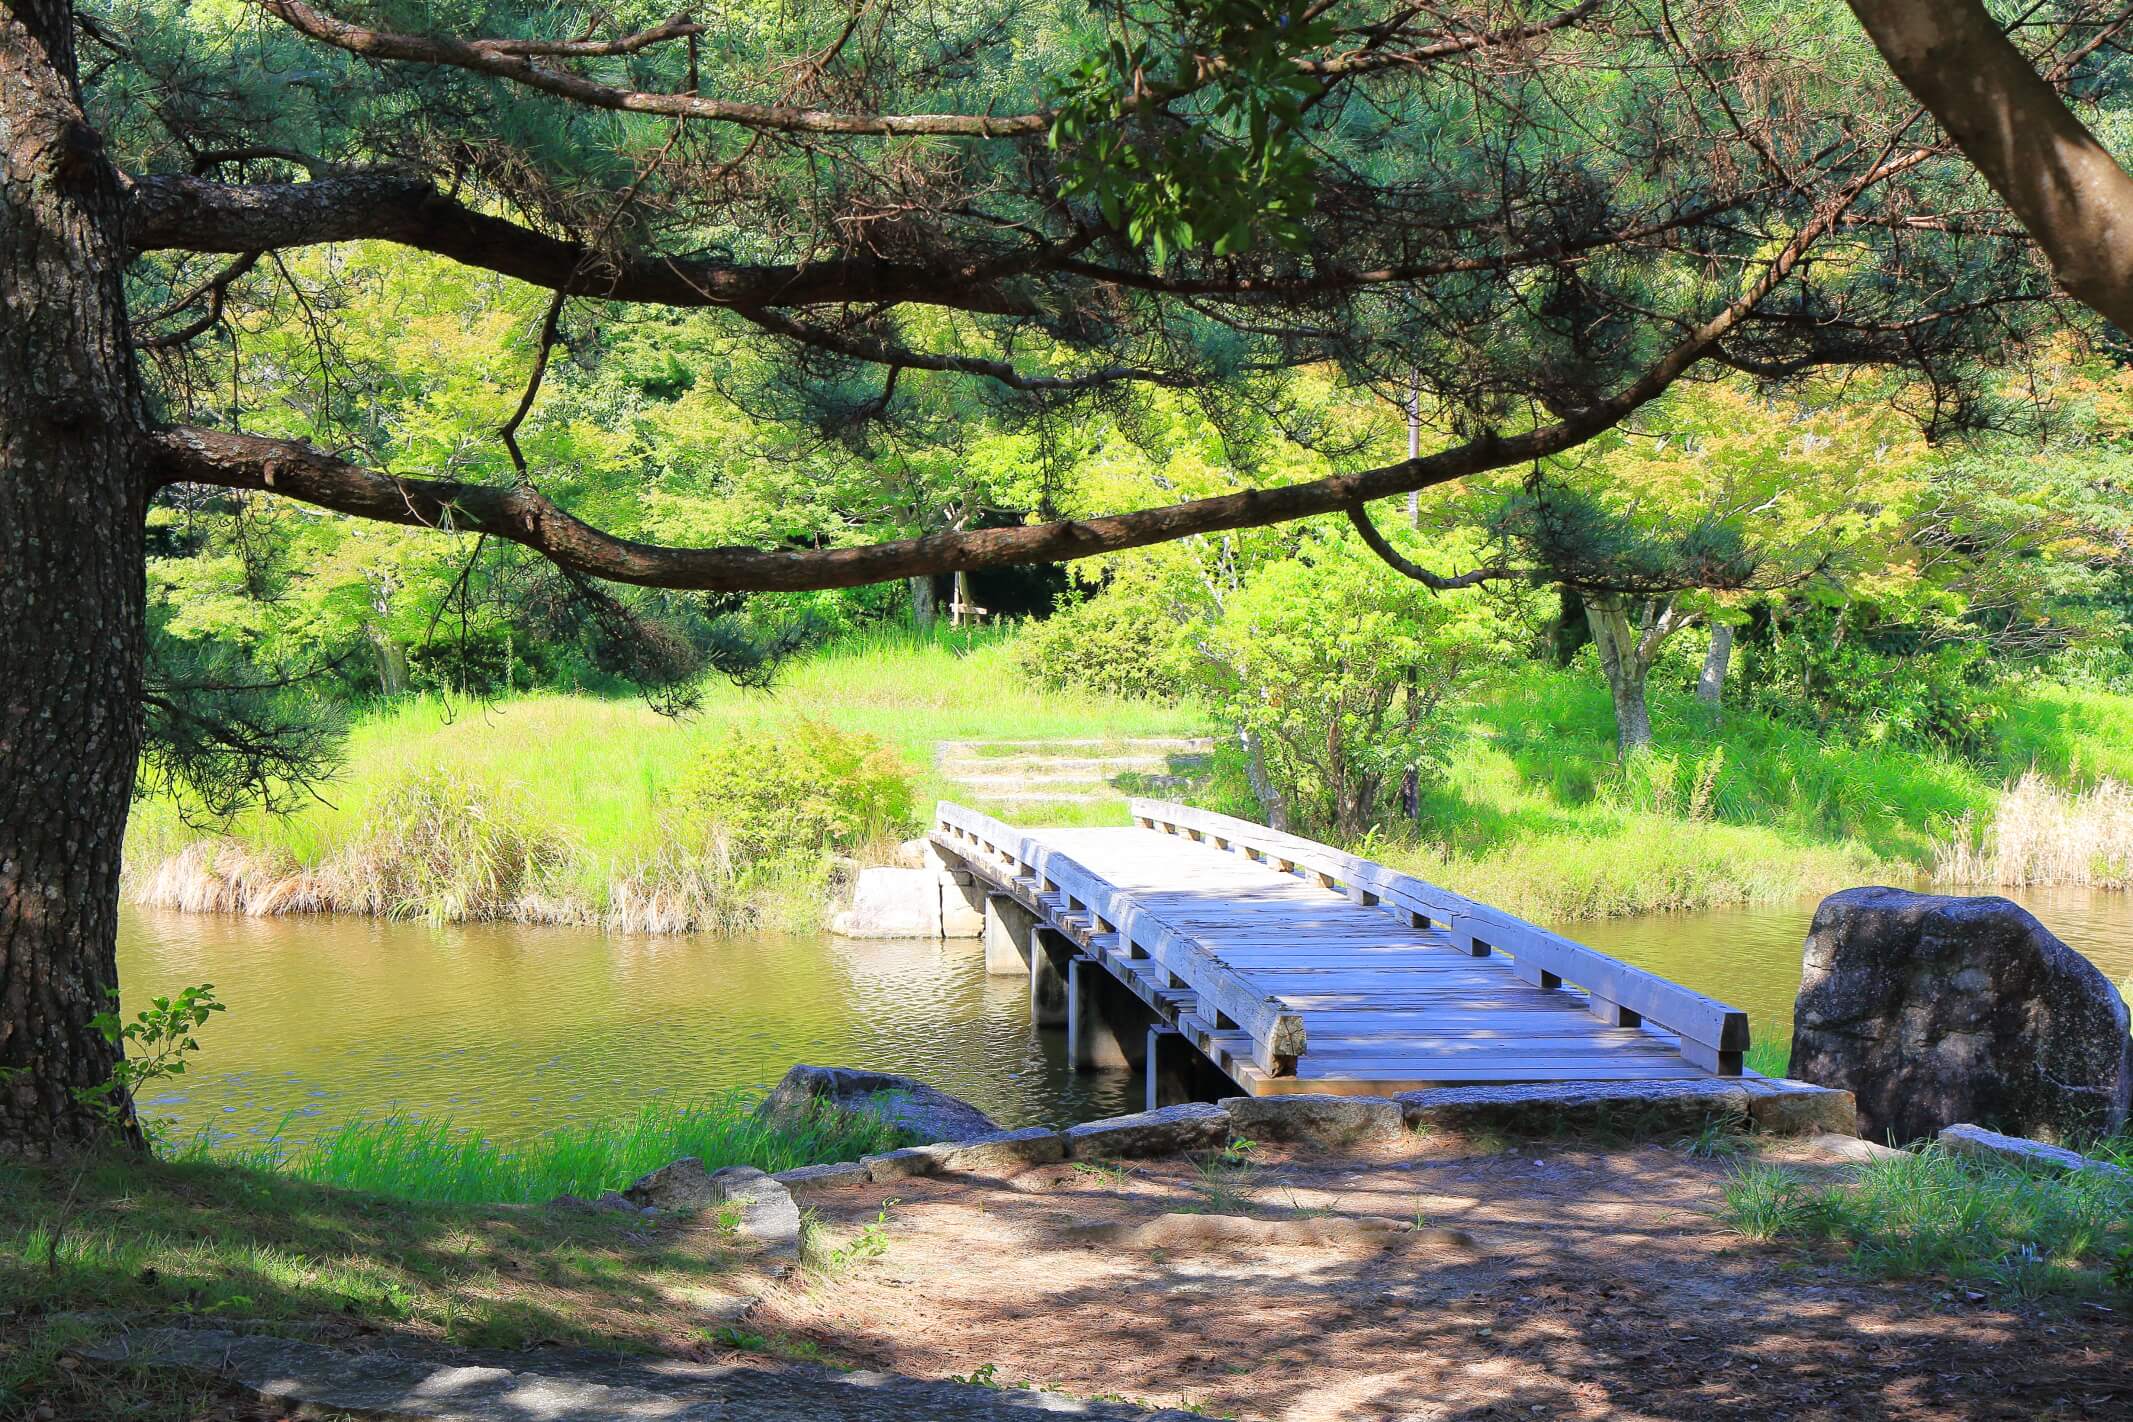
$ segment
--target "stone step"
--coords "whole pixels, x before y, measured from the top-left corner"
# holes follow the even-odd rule
[[[1066,738],[1049,740],[944,740],[936,743],[941,753],[972,752],[978,747],[1035,749],[1042,750],[1058,747],[1084,748],[1091,747],[1114,747],[1145,752],[1164,750],[1211,753],[1214,743],[1210,737],[1121,737],[1108,739],[1090,738]]]
[[[385,1351],[354,1353],[311,1343],[224,1329],[149,1328],[135,1330],[78,1351],[84,1357],[222,1379],[279,1408],[298,1412],[406,1422],[792,1422],[905,1422],[909,1419],[956,1419],[960,1422],[1024,1422],[1036,1418],[1081,1418],[1104,1422],[1146,1422],[1183,1416],[1112,1403],[1084,1402],[1041,1392],[932,1381],[879,1372],[844,1372],[809,1364],[718,1365],[677,1358],[631,1359],[579,1352],[541,1354],[530,1367],[526,1354],[471,1354],[453,1361]]]
[[[939,760],[936,765],[944,774],[954,777],[1026,770],[1089,773],[1105,775],[1134,772],[1158,773],[1188,768],[1200,768],[1210,763],[1209,757],[1180,754],[1173,756],[1146,755],[1096,756],[1046,756],[1024,755],[997,757],[958,756]]]

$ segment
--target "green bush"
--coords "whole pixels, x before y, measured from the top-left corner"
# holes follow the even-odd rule
[[[724,834],[737,858],[748,860],[790,859],[851,848],[876,839],[904,834],[915,826],[914,792],[907,766],[886,743],[868,734],[844,731],[817,721],[800,719],[774,730],[733,734],[707,747],[683,778],[676,795],[682,810]]]
[[[1051,618],[1029,624],[1014,643],[1013,658],[1026,676],[1045,688],[1148,699],[1174,698],[1185,688],[1188,671],[1178,649],[1180,624],[1152,600],[1116,586],[1098,597],[1077,601],[1063,598]]]

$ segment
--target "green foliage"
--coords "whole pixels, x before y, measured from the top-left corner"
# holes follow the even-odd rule
[[[1846,1248],[1849,1262],[1862,1273],[1882,1277],[1942,1276],[2025,1301],[2059,1293],[2094,1293],[2110,1286],[2113,1263],[2133,1241],[2133,1183],[2105,1171],[2039,1174],[2009,1165],[1973,1161],[1932,1146],[1865,1165],[1854,1182],[1818,1185],[1780,1167],[1755,1163],[1738,1167],[1724,1188],[1724,1219],[1750,1239],[1833,1240]]]
[[[156,996],[130,1020],[123,1019],[116,1005],[118,993],[111,992],[113,1006],[91,1018],[91,1026],[122,1054],[111,1075],[102,1082],[77,1092],[77,1098],[114,1126],[136,1109],[141,1090],[153,1083],[185,1075],[188,1056],[201,1050],[194,1034],[213,1015],[227,1009],[216,997],[211,983],[186,986],[174,996]],[[167,1123],[144,1119],[140,1123],[152,1138]]]
[[[1050,618],[1030,624],[1014,642],[1014,661],[1025,676],[1045,688],[1133,698],[1177,697],[1191,684],[1191,666],[1186,651],[1180,646],[1182,629],[1177,619],[1138,584],[1090,599],[1064,599]]]
[[[1107,224],[1152,250],[1159,263],[1176,250],[1204,246],[1218,256],[1238,255],[1264,239],[1290,246],[1301,244],[1315,199],[1316,156],[1293,132],[1322,85],[1294,61],[1334,37],[1333,22],[1306,0],[1173,0],[1171,11],[1149,35],[1115,38],[1053,83],[1051,145],[1061,152],[1065,193],[1093,203]]]
[[[1740,701],[1769,715],[1821,731],[1838,725],[1867,740],[1981,750],[2001,709],[2000,687],[2005,671],[1983,639],[1953,633],[1937,639],[1914,623],[1883,624],[1869,609],[1850,604],[1835,607],[1797,601],[1751,620],[1736,645]]]
[[[816,1103],[803,1118],[766,1123],[755,1118],[753,1096],[734,1091],[691,1103],[649,1102],[633,1116],[562,1128],[505,1146],[452,1127],[449,1122],[396,1115],[347,1123],[305,1143],[223,1152],[200,1142],[188,1157],[231,1161],[299,1179],[404,1199],[463,1203],[542,1202],[567,1193],[591,1200],[682,1156],[695,1156],[709,1169],[743,1164],[771,1172],[859,1157],[905,1144],[901,1132],[872,1115]]]
[[[866,734],[843,731],[826,722],[800,718],[768,733],[734,734],[707,746],[678,788],[676,797],[683,811],[723,830],[744,857],[766,860],[816,855],[907,832],[915,823],[913,788],[907,765],[882,741]]]
[[[1323,542],[1302,556],[1261,568],[1227,603],[1200,643],[1207,685],[1223,719],[1259,741],[1266,774],[1292,809],[1297,824],[1360,836],[1409,774],[1425,785],[1440,780],[1460,733],[1459,723],[1440,710],[1471,688],[1503,652],[1497,632],[1479,616],[1476,599],[1441,598],[1392,572],[1355,543]]]

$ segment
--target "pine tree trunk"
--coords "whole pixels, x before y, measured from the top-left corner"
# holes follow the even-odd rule
[[[928,630],[934,625],[937,615],[937,592],[933,575],[912,576],[908,581],[911,595],[913,621],[915,626],[921,630]]]
[[[1697,696],[1716,711],[1722,705],[1724,685],[1728,674],[1735,631],[1730,624],[1713,623],[1710,630],[1710,643],[1697,684]]]
[[[1585,594],[1582,599],[1612,700],[1617,732],[1618,757],[1624,759],[1650,747],[1653,737],[1646,694],[1649,665],[1638,653],[1638,640],[1619,595]]]
[[[0,8],[0,629],[0,971],[0,1152],[42,1154],[87,1142],[99,1125],[74,1094],[109,1077],[117,1053],[90,1024],[114,989],[120,853],[140,738],[148,420],[125,325],[119,181],[79,108],[70,6],[63,0],[11,0]]]

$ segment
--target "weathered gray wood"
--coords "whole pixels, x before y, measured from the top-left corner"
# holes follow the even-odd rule
[[[972,866],[1013,878],[1032,873],[1050,892],[1055,886],[1067,901],[1090,904],[1128,940],[1193,988],[1212,1009],[1245,1027],[1259,1045],[1257,1058],[1262,1070],[1278,1073],[1306,1048],[1302,1020],[1230,970],[1193,938],[1174,929],[1123,892],[1090,873],[1065,854],[998,821],[945,802],[937,810],[938,832],[978,854]]]
[[[1705,1057],[1722,1065],[1748,1048],[1746,1013],[1640,970],[1488,905],[1333,848],[1211,812],[1138,798],[1131,804],[1134,815],[1147,824],[1199,835],[1219,833],[1234,844],[1251,846],[1285,864],[1297,864],[1329,886],[1336,883],[1407,912],[1450,923],[1478,955],[1492,948],[1513,956],[1527,980],[1552,989],[1567,981],[1585,988],[1619,1008],[1663,1026],[1707,1048]]]

